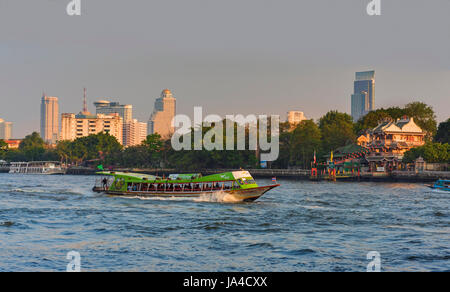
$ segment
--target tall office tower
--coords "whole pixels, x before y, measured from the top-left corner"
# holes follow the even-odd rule
[[[52,97],[46,96],[44,94],[41,101],[41,115],[40,134],[43,140],[48,143],[54,144],[58,141],[59,135],[59,112],[58,97]]]
[[[164,139],[169,139],[174,132],[174,127],[172,127],[172,120],[175,116],[176,112],[176,100],[170,90],[166,89],[162,91],[162,92],[160,97],[156,99],[153,112],[149,120],[148,125],[148,133],[151,134],[157,133]]]
[[[2,119],[0,119],[0,139],[5,140],[10,140],[12,136],[12,124],[11,122],[7,122]]]
[[[125,123],[132,120],[132,105],[121,105],[120,103],[116,102],[111,102],[104,100],[99,100],[101,101],[94,102],[94,104],[96,108],[96,114],[103,114],[108,115],[113,113],[117,113],[123,119],[124,123]]]
[[[139,122],[138,120],[134,119],[125,123],[124,124],[124,137],[123,144],[125,147],[141,145],[140,144],[146,139],[147,135],[147,123]]]
[[[351,112],[353,119],[355,122],[365,115],[370,111],[374,110],[375,105],[375,71],[365,71],[363,72],[356,72],[354,84],[354,92],[351,97]]]

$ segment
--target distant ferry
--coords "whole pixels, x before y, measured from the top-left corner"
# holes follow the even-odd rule
[[[60,162],[50,161],[36,161],[32,162],[11,162],[10,167],[9,173],[14,174],[42,174],[47,175],[62,174],[66,174],[66,169]]]
[[[135,173],[113,172],[98,172],[104,176],[112,176],[113,180],[104,177],[98,181],[92,191],[100,192],[112,195],[129,195],[149,197],[199,197],[205,194],[223,194],[225,202],[249,202],[254,201],[270,190],[280,185],[276,184],[265,186],[258,186],[254,179],[248,171],[235,171],[205,176],[198,174],[173,174],[166,178],[150,175]]]
[[[450,180],[446,180],[440,179],[433,184],[435,185],[428,185],[428,187],[433,189],[438,190],[450,191]]]

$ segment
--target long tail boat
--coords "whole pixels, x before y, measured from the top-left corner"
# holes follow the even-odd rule
[[[112,195],[154,197],[188,197],[195,198],[210,194],[214,195],[219,194],[224,197],[224,201],[231,202],[250,202],[254,201],[270,190],[281,185],[276,184],[265,186],[259,186],[248,171],[236,171],[204,176],[200,174],[172,174],[166,178],[152,175],[133,173],[103,171],[97,173],[104,176],[96,182],[93,191]]]
[[[435,190],[450,191],[450,180],[446,180],[440,179],[433,184],[435,185],[426,185],[430,188]]]

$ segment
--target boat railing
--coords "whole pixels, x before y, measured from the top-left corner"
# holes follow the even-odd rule
[[[218,182],[219,186],[211,182],[209,183],[155,183],[150,182],[146,183],[128,183],[127,188],[128,192],[188,192],[209,192],[213,191],[236,190],[241,188],[237,183],[226,185],[225,182]],[[102,180],[100,179],[96,183],[96,187],[102,188]]]
[[[104,177],[100,178],[97,178],[95,181],[94,187],[97,189],[99,189],[108,190],[111,186],[114,180],[108,177]],[[106,180],[106,185],[104,182],[105,178]]]

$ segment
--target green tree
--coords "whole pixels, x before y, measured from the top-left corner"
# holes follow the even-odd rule
[[[23,154],[26,161],[36,161],[43,160],[42,158],[45,152],[46,152],[45,147],[45,143],[44,141],[37,132],[33,132],[31,135],[27,135],[22,141],[19,145],[19,149]]]
[[[302,122],[293,130],[291,138],[290,161],[290,165],[300,166],[305,169],[310,167],[310,162],[313,158],[314,152],[320,152],[321,142],[321,133],[319,127],[315,124],[313,120],[307,120]]]
[[[6,155],[6,153],[8,150],[8,145],[4,140],[0,139],[0,159],[4,159]]]
[[[351,116],[345,113],[341,113],[337,111],[331,111],[319,119],[319,127],[321,131],[322,135],[322,150],[327,153],[334,149],[341,147],[354,142],[356,138],[354,131],[354,125]]]
[[[152,134],[147,136],[146,140],[143,141],[142,145],[147,149],[148,155],[148,159],[147,163],[152,166],[155,167],[159,167],[161,163],[162,155],[162,149],[164,145],[164,141],[162,140],[160,135],[156,133],[157,134]]]
[[[434,139],[435,142],[446,143],[450,143],[450,117],[447,121],[440,123],[438,128],[437,131],[436,135]]]
[[[437,125],[436,118],[433,108],[422,102],[413,102],[406,105],[404,109],[405,111],[405,115],[410,116],[408,117],[413,117],[417,125],[421,127],[427,134],[426,138],[430,141],[436,133],[437,129]]]
[[[56,150],[52,152],[60,157],[58,159],[69,162],[79,164],[87,160],[100,160],[111,163],[114,161],[118,153],[120,153],[123,147],[114,136],[112,136],[107,133],[99,133],[97,134],[78,138],[73,141],[61,141],[57,143]]]
[[[403,116],[407,115],[405,108],[395,107],[390,107],[386,109],[381,109],[381,111],[383,111],[387,113],[393,120],[401,119]]]
[[[410,163],[414,162],[418,157],[422,157],[426,162],[431,163],[450,163],[450,144],[435,143],[429,142],[423,146],[411,149],[405,153],[403,158],[403,162]]]
[[[128,147],[121,152],[120,156],[120,164],[127,167],[150,167],[152,166],[150,156],[150,154],[147,148],[143,145],[138,145],[140,146],[134,146]]]
[[[371,111],[364,116],[360,118],[360,119],[355,125],[355,132],[358,133],[363,130],[375,128],[381,121],[387,119],[387,118],[392,119],[390,115],[387,110],[381,109],[377,109],[379,110]]]
[[[40,148],[44,148],[45,144],[44,140],[40,137],[39,133],[35,132],[34,131],[31,135],[27,135],[21,142],[19,145],[19,149],[23,150],[33,148],[35,147]]]

